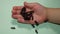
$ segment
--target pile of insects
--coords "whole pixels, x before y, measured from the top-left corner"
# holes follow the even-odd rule
[[[26,8],[24,7],[23,7],[20,13],[23,17],[25,21],[26,20],[30,20],[32,17],[32,21],[34,19],[33,16],[34,11],[32,11],[26,12]],[[39,25],[37,21],[34,21],[37,27]],[[36,34],[38,34],[38,32],[36,28],[35,30]],[[34,24],[31,24],[33,28],[35,28]]]

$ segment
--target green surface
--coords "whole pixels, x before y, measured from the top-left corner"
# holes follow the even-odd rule
[[[13,6],[18,6],[23,5],[23,3],[24,1],[31,2],[37,2],[45,6],[45,7],[56,8],[60,8],[60,0],[4,0],[0,0],[0,34],[36,34],[34,31],[34,30],[30,24],[23,24],[19,23],[15,20],[11,18],[11,11]],[[52,24],[47,22],[47,23],[40,24],[37,28],[39,33],[37,34],[60,34],[60,25]],[[13,30],[15,29],[10,29],[10,27],[15,27],[17,29]]]

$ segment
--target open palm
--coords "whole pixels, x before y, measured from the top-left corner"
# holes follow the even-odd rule
[[[46,8],[38,3],[28,3],[24,2],[24,6],[14,6],[12,12],[12,17],[16,19],[17,19],[18,22],[22,23],[31,24],[35,24],[34,21],[37,21],[39,23],[43,23],[46,19]],[[34,19],[32,20],[23,20],[25,19],[21,16],[23,15],[20,15],[21,9],[24,7],[26,7],[26,12],[33,10],[34,11],[33,16]]]

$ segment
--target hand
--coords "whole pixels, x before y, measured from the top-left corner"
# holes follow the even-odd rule
[[[18,22],[22,23],[31,24],[35,24],[34,21],[36,21],[40,24],[44,22],[45,21],[47,17],[46,16],[46,8],[38,3],[30,3],[24,2],[24,6],[14,6],[12,12],[12,17],[16,19],[17,19]],[[24,7],[26,7],[26,12],[33,10],[34,11],[33,16],[34,19],[32,20],[24,20],[24,18],[20,15],[21,9]]]

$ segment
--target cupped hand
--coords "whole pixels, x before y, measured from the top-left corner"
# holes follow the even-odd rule
[[[24,6],[14,6],[12,10],[12,18],[16,19],[19,23],[30,24],[35,24],[34,20],[35,21],[37,21],[40,25],[42,23],[47,19],[46,14],[46,7],[43,6],[38,3],[30,3],[24,2]],[[34,11],[33,16],[33,20],[24,20],[24,19],[20,13],[22,8],[25,7],[26,7],[26,12],[28,12],[32,10]]]

